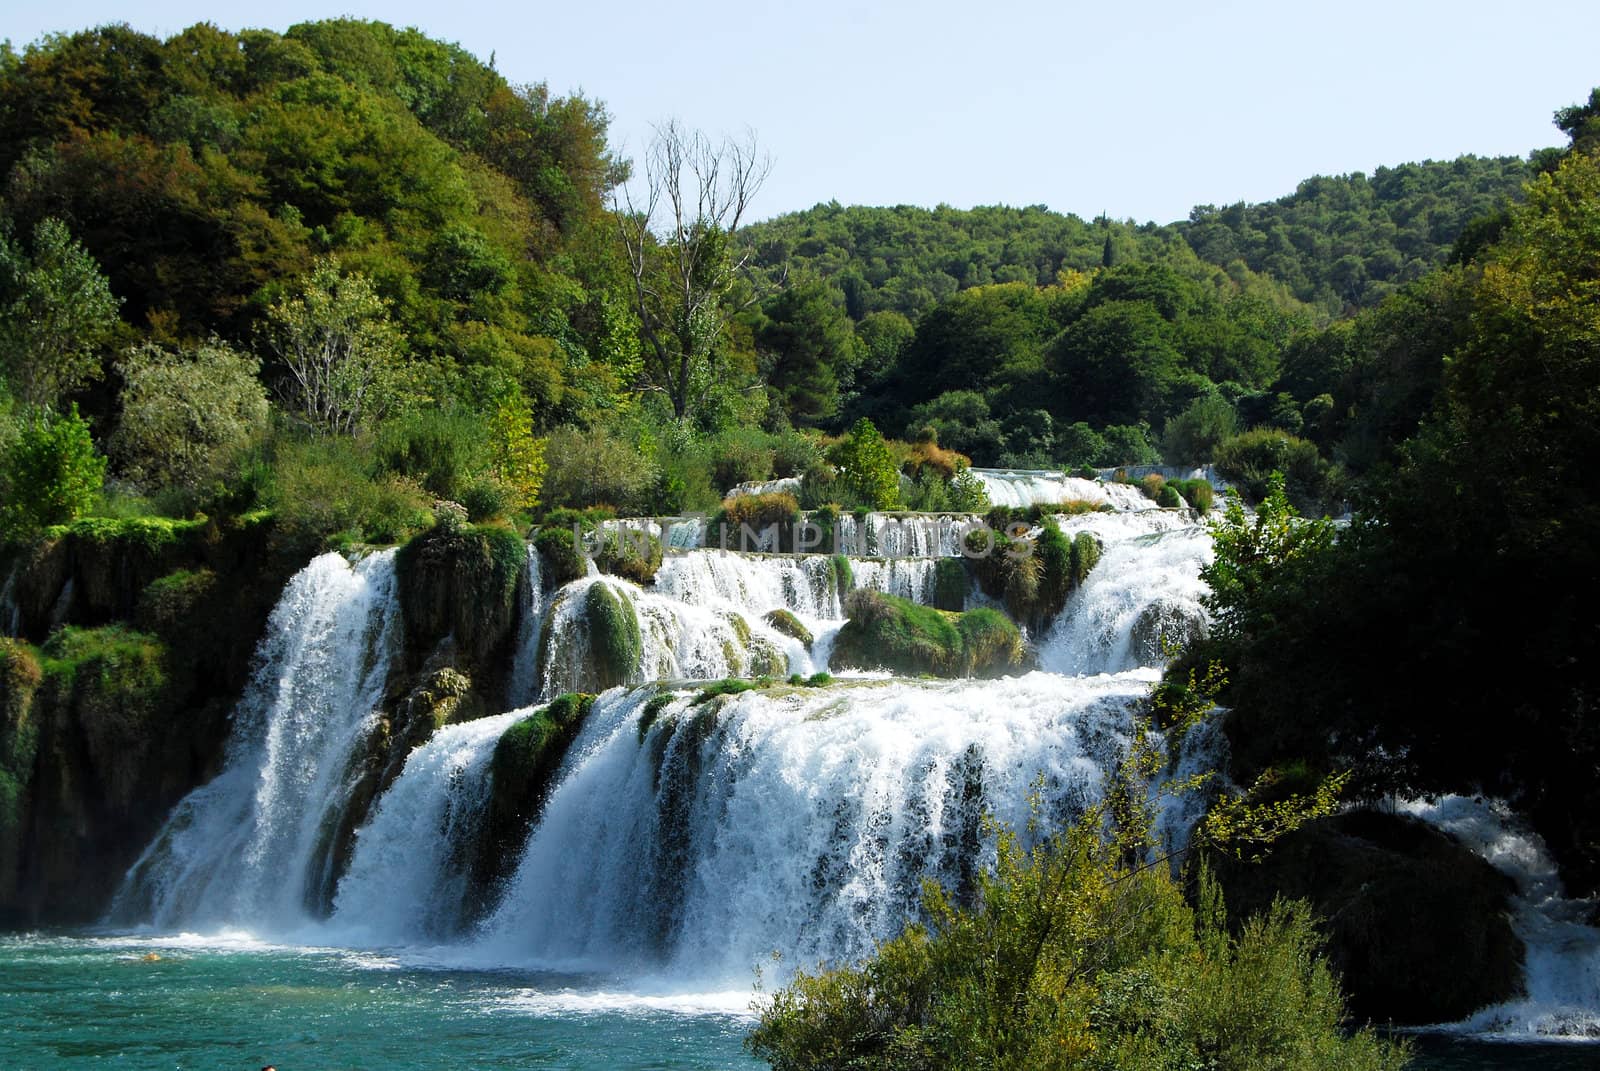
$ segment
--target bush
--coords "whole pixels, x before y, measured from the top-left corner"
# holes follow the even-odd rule
[[[534,542],[543,562],[543,572],[548,581],[559,587],[585,576],[586,570],[582,550],[578,545],[572,528],[548,521],[538,529]]]
[[[1183,497],[1174,486],[1164,484],[1156,496],[1156,503],[1163,508],[1180,508],[1184,503]]]
[[[775,452],[766,433],[757,428],[741,427],[723,432],[711,441],[713,479],[717,487],[728,491],[742,483],[767,481],[773,477]]]
[[[487,430],[482,421],[470,414],[422,408],[387,422],[379,431],[376,450],[377,462],[382,469],[408,478],[435,496],[455,501],[464,501],[467,487],[487,466]]]
[[[840,471],[839,481],[853,497],[856,503],[875,510],[889,510],[897,508],[899,503],[899,474],[889,445],[869,419],[861,418],[854,426],[849,435],[836,446],[831,459]]]
[[[1198,478],[1193,479],[1169,481],[1169,486],[1175,489],[1190,506],[1202,512],[1208,512],[1212,509],[1215,499],[1214,489],[1208,481]]]
[[[146,488],[178,488],[196,492],[217,479],[232,456],[245,449],[265,428],[269,412],[265,392],[258,379],[259,362],[214,339],[191,350],[175,354],[151,343],[130,350],[118,364],[125,385],[121,394],[122,414],[110,446],[124,477]]]
[[[1196,399],[1181,413],[1167,421],[1163,434],[1162,451],[1169,462],[1182,465],[1203,465],[1209,463],[1217,446],[1237,432],[1237,417],[1233,408],[1224,398],[1215,394],[1206,394]]]
[[[626,514],[639,514],[648,508],[657,486],[658,470],[638,449],[602,428],[586,431],[564,426],[552,432],[546,441],[545,458],[548,467],[544,477],[541,497],[546,506],[579,508],[607,504]]]
[[[1219,473],[1236,484],[1251,501],[1260,501],[1267,496],[1271,476],[1275,472],[1284,473],[1286,491],[1292,501],[1302,505],[1321,504],[1331,487],[1330,466],[1320,455],[1314,444],[1277,429],[1257,428],[1226,440],[1215,449],[1214,463]]]
[[[291,538],[316,543],[352,541],[396,544],[431,526],[433,520],[432,499],[419,485],[404,477],[391,474],[373,478],[355,443],[332,437],[280,444],[265,499],[277,519],[279,529]]]
[[[722,546],[725,539],[728,549],[754,550],[753,539],[763,537],[772,526],[778,528],[778,542],[763,548],[773,552],[792,551],[795,529],[801,518],[799,504],[793,495],[780,492],[760,495],[742,495],[725,500],[721,508],[709,521],[707,532],[707,545]],[[745,527],[756,533],[755,537],[747,536]]]
[[[596,567],[603,572],[622,577],[642,586],[652,583],[663,561],[663,548],[659,539],[645,532],[632,530],[611,530],[606,532],[599,552],[595,557]]]
[[[80,417],[75,404],[68,413],[56,417],[43,410],[26,420],[0,459],[0,538],[16,537],[71,520],[90,508],[103,483],[107,460],[96,452],[87,423]]]

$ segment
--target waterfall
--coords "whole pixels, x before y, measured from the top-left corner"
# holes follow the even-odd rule
[[[695,707],[693,693],[680,695],[648,723],[641,722],[655,689],[607,693],[596,706],[549,801],[499,909],[486,921],[476,947],[479,960],[560,969],[661,972],[681,984],[748,986],[755,967],[778,949],[791,964],[860,957],[915,915],[924,875],[961,888],[993,852],[980,828],[985,814],[1023,830],[1035,784],[1049,817],[1065,821],[1100,796],[1104,774],[1126,745],[1131,713],[1155,675],[1070,679],[1041,674],[990,682],[867,681],[781,695],[750,692]]]
[[[741,483],[727,493],[724,498],[733,498],[750,495],[778,493],[798,494],[801,484],[801,477],[787,477],[770,480]]]
[[[540,662],[543,672],[541,693],[546,699],[568,691],[596,691],[609,680],[596,655],[596,639],[590,632],[587,595],[591,585],[602,584],[630,609],[638,624],[638,657],[632,666],[617,668],[631,685],[653,680],[706,680],[740,676],[810,674],[818,669],[800,642],[777,632],[756,616],[748,616],[728,603],[690,604],[609,576],[593,576],[564,587],[549,610]]]
[[[320,555],[291,579],[270,618],[251,683],[234,714],[234,728],[222,773],[184,799],[129,873],[117,898],[112,917],[145,919],[157,926],[244,925],[280,932],[299,926],[315,913],[317,896],[330,877],[332,836],[353,782],[352,760],[360,755],[377,717],[393,649],[398,640],[393,551],[389,549],[352,564],[336,553]]]
[[[982,519],[971,515],[900,514],[868,513],[861,519],[850,513],[839,516],[835,523],[835,546],[828,548],[851,556],[912,557],[952,557],[962,554],[962,541],[967,532],[982,525]]]
[[[381,799],[367,824],[358,832],[351,865],[340,882],[328,928],[343,944],[390,945],[446,939],[456,934],[461,925],[471,861],[464,855],[479,833],[489,788],[489,763],[501,734],[530,711],[524,709],[443,728],[409,756],[399,777]]]
[[[538,677],[539,651],[542,639],[546,607],[541,555],[531,542],[526,549],[526,574],[523,580],[521,615],[516,643],[516,654],[509,684],[509,692],[514,702],[521,704],[532,703],[537,697],[542,683]]]
[[[1050,628],[1039,648],[1042,668],[1059,674],[1086,674],[1117,672],[1139,666],[1159,665],[1164,659],[1162,642],[1183,642],[1206,627],[1207,616],[1201,600],[1207,590],[1198,575],[1213,554],[1207,530],[1193,527],[1154,533],[1107,544],[1101,559]]]
[[[1400,809],[1453,835],[1515,882],[1511,926],[1525,944],[1525,998],[1479,1011],[1461,1023],[1447,1027],[1451,1032],[1526,1038],[1549,1037],[1600,1038],[1600,932],[1591,923],[1594,903],[1566,898],[1554,862],[1540,836],[1518,825],[1504,805],[1492,801],[1447,795],[1434,803],[1415,801],[1400,804]]]
[[[843,616],[836,572],[830,558],[812,555],[803,557],[759,556],[708,549],[669,557],[663,564],[655,580],[656,591],[685,603],[704,606],[722,603],[757,616],[775,609],[785,609],[807,619],[837,619]]]
[[[1079,501],[1101,504],[1123,511],[1143,511],[1155,509],[1156,505],[1135,486],[1069,476],[1059,472],[982,470],[972,469],[984,487],[992,505],[1016,508]]]

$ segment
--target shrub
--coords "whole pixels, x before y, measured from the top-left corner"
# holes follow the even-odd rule
[[[87,423],[80,417],[75,404],[68,413],[57,416],[42,410],[24,423],[0,459],[0,538],[15,536],[72,520],[90,508],[103,483],[107,460],[96,452]]]
[[[840,481],[860,505],[876,510],[896,509],[899,502],[899,475],[889,445],[870,420],[863,417],[854,426],[849,435],[836,446],[832,459],[840,471]]]
[[[146,488],[172,487],[195,491],[214,481],[233,454],[243,450],[264,428],[269,414],[265,392],[258,379],[259,362],[214,339],[191,350],[175,354],[151,343],[130,350],[118,364],[125,385],[121,394],[122,414],[109,448],[125,477]]]
[[[1257,428],[1226,440],[1216,448],[1214,462],[1218,472],[1238,485],[1251,501],[1261,501],[1268,494],[1270,478],[1274,472],[1284,473],[1286,490],[1291,500],[1303,504],[1321,503],[1330,488],[1330,466],[1320,455],[1314,444],[1277,429]]]
[[[1166,480],[1161,474],[1151,473],[1140,479],[1138,485],[1146,497],[1154,501],[1159,501],[1161,493],[1165,486]]]
[[[821,445],[815,437],[790,429],[772,437],[771,444],[773,451],[772,472],[778,478],[801,476],[814,464],[822,459]]]
[[[1233,408],[1224,398],[1215,394],[1206,394],[1196,399],[1181,413],[1168,420],[1163,433],[1162,450],[1169,462],[1176,464],[1203,465],[1210,462],[1217,446],[1237,432],[1237,417]]]
[[[459,412],[448,412],[430,408],[413,411],[385,423],[377,434],[376,461],[382,469],[411,479],[436,497],[462,502],[468,485],[488,464],[485,426],[476,416]]]
[[[1170,485],[1163,484],[1156,496],[1156,503],[1163,508],[1178,508],[1184,504],[1184,499],[1177,489]]]
[[[316,543],[347,541],[397,543],[432,525],[432,499],[419,485],[404,477],[391,474],[373,478],[357,447],[345,439],[321,438],[281,445],[273,465],[271,483],[264,498],[287,536]]]
[[[658,473],[655,465],[630,444],[601,428],[586,431],[564,426],[552,432],[546,441],[545,456],[547,467],[542,488],[542,500],[547,506],[580,508],[608,504],[625,513],[638,513],[648,505],[657,485]]]
[[[754,550],[751,540],[765,536],[771,527],[776,526],[778,530],[778,543],[766,547],[769,551],[792,550],[795,528],[801,518],[799,505],[795,497],[787,493],[777,493],[735,496],[724,501],[721,509],[709,520],[707,537],[708,545],[723,545],[723,539],[729,549]],[[747,536],[745,527],[756,533],[755,537]]]
[[[645,531],[625,530],[607,530],[595,560],[598,570],[622,577],[642,586],[653,582],[663,560],[663,548],[659,539]]]
[[[1174,487],[1189,505],[1202,512],[1208,512],[1212,509],[1215,499],[1214,489],[1208,481],[1198,478],[1193,479],[1169,481],[1169,486]]]
[[[524,498],[510,484],[496,476],[484,474],[472,480],[461,490],[460,503],[467,511],[470,521],[477,523],[504,518],[519,507]]]
[[[544,575],[557,586],[564,585],[580,578],[586,574],[583,554],[578,545],[572,528],[548,521],[538,531],[533,542],[542,558]]]
[[[766,481],[773,477],[775,453],[767,435],[758,428],[740,427],[723,432],[711,441],[713,479],[716,486],[727,490],[743,483]]]

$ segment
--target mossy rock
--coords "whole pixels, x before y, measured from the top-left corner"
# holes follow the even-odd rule
[[[541,557],[544,576],[548,582],[558,587],[582,578],[586,572],[584,557],[571,528],[547,524],[539,529],[534,538],[534,543]]]
[[[945,677],[996,676],[1021,667],[1025,651],[1019,628],[998,611],[978,608],[958,615],[877,592],[864,590],[851,593],[846,608],[849,620],[836,636],[832,659],[834,666],[886,670],[907,675],[931,675]]]
[[[527,562],[524,542],[512,529],[487,525],[452,530],[440,525],[403,545],[395,562],[410,665],[419,666],[446,637],[453,637],[461,668],[474,676],[486,676],[503,668],[506,660],[500,657],[513,637],[518,608],[517,588]]]
[[[1102,544],[1096,537],[1087,532],[1079,532],[1072,541],[1070,569],[1071,573],[1071,586],[1075,588],[1083,584],[1099,561],[1103,552]]]
[[[1405,816],[1361,811],[1319,820],[1279,840],[1263,863],[1246,863],[1215,856],[1209,861],[1222,887],[1231,918],[1240,920],[1265,911],[1276,897],[1307,899],[1324,921],[1329,963],[1343,977],[1353,1020],[1412,1025],[1456,1021],[1483,1007],[1521,996],[1524,948],[1508,920],[1512,881],[1466,847],[1427,824]]]
[[[652,585],[663,560],[663,548],[659,539],[647,533],[634,531],[616,532],[607,532],[600,553],[595,556],[596,566],[600,571],[626,579],[642,586]]]
[[[940,558],[935,561],[935,591],[934,606],[938,609],[951,612],[964,611],[970,580],[965,563],[961,558]]]
[[[594,704],[595,696],[566,693],[505,729],[491,758],[489,798],[471,869],[473,914],[488,908],[496,886],[510,876],[523,847],[543,807],[563,759]]]
[[[811,632],[792,612],[780,608],[768,612],[763,618],[767,625],[779,633],[799,641],[809,651],[812,647],[814,638]]]
[[[590,585],[584,595],[584,616],[588,635],[590,656],[596,687],[602,690],[627,683],[634,677],[642,651],[642,640],[638,618],[631,602],[613,590],[608,583],[597,582]]]
[[[16,639],[0,638],[0,903],[11,901],[16,895],[28,793],[32,783],[38,743],[38,727],[33,714],[33,701],[44,676],[36,653],[26,644]]]

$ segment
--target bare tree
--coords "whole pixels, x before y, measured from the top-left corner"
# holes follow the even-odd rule
[[[739,310],[726,302],[749,255],[733,251],[731,239],[771,169],[770,157],[759,153],[753,132],[740,141],[726,138],[717,143],[672,121],[657,128],[644,160],[640,202],[628,185],[613,193],[613,205],[634,286],[634,303],[643,338],[643,389],[665,393],[680,421],[698,411],[719,381],[718,347],[728,316]]]

